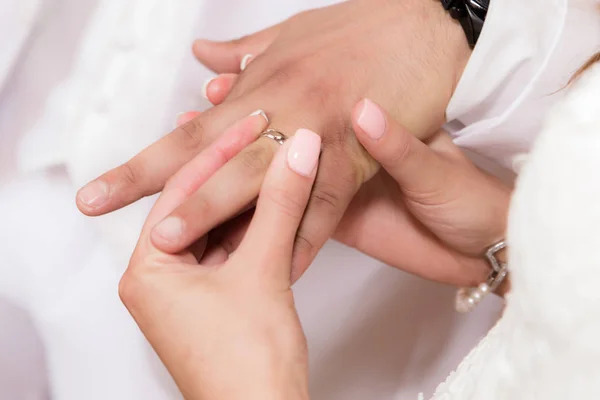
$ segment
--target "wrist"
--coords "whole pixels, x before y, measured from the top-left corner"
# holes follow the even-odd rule
[[[408,109],[400,110],[404,119],[409,112],[413,115],[414,126],[403,121],[404,125],[421,140],[427,139],[438,131],[443,124],[447,122],[446,110],[462,76],[472,52],[462,27],[444,8],[439,0],[434,1],[412,0],[412,7],[418,7],[420,12],[411,13],[405,10],[400,10],[404,13],[413,14],[425,27],[422,33],[417,33],[421,37],[423,49],[415,50],[414,58],[418,60],[423,72],[420,77],[420,84],[418,96],[411,98],[413,104]]]
[[[202,382],[202,380],[197,380],[193,387],[183,386],[178,386],[185,398],[191,400],[209,399],[230,400],[278,400],[282,399],[291,400],[309,400],[308,386],[307,379],[300,376],[288,377],[277,382],[271,381],[264,381],[262,376],[257,376],[253,374],[254,379],[247,379],[251,377],[248,376],[243,379],[234,379],[228,382],[226,386],[218,385],[214,388],[212,383]]]
[[[440,3],[438,5],[443,15],[441,24],[442,32],[446,46],[448,50],[450,58],[449,64],[451,69],[452,74],[450,78],[451,90],[453,95],[460,80],[472,53],[472,50],[465,35],[465,32],[459,21],[453,18],[448,11],[445,10]]]

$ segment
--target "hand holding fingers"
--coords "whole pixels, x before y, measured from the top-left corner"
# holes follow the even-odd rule
[[[355,106],[352,115],[353,122],[358,139],[369,153],[398,183],[403,191],[426,194],[439,193],[445,184],[448,170],[445,160],[401,126],[393,119],[378,105],[368,99],[364,99]]]
[[[261,138],[246,147],[217,171],[184,202],[175,209],[152,230],[151,238],[155,246],[168,253],[176,253],[182,251],[208,232],[214,227],[234,217],[247,208],[256,198],[266,171],[273,157],[280,145],[276,142],[267,138]]]
[[[305,222],[298,232],[312,247],[311,255],[325,241],[340,212],[360,184],[370,176],[364,169],[364,159],[349,160],[348,144],[335,135],[347,132],[349,105],[362,96],[371,95],[383,100],[389,109],[402,110],[403,122],[421,137],[425,137],[437,130],[444,119],[444,111],[461,70],[461,65],[448,65],[454,62],[461,64],[464,60],[452,41],[457,38],[464,43],[464,34],[437,4],[411,0],[399,8],[395,2],[382,1],[375,9],[370,2],[346,2],[331,8],[312,12],[294,20],[279,37],[283,39],[255,60],[236,87],[236,91],[227,102],[228,108],[243,96],[246,106],[263,107],[281,119],[294,114],[284,113],[286,106],[269,108],[268,101],[273,105],[286,103],[287,109],[293,113],[314,105],[326,115],[325,127],[303,124],[324,133],[323,163],[327,162],[330,175],[319,174],[313,196],[308,207]],[[235,184],[228,184],[222,174],[223,184],[212,183],[212,190],[239,193],[251,200],[256,196],[269,157],[263,157],[255,170],[257,178],[248,179],[249,175],[237,171]],[[238,52],[228,51],[214,52],[215,56],[205,64],[223,72],[238,72],[245,54],[261,52],[245,49]],[[218,209],[227,208],[221,202],[213,203],[213,212],[205,212],[209,217],[216,212],[229,218],[241,209],[242,199],[234,199],[232,208],[225,213]],[[200,304],[214,304],[209,301],[193,301],[178,320],[187,322],[190,309],[196,315]],[[345,118],[342,122],[331,115],[341,109]],[[261,89],[261,95],[250,101],[251,93]],[[228,362],[222,368],[228,370],[237,363]],[[347,37],[355,38],[350,49],[347,43]],[[257,164],[256,158],[247,158],[252,166]],[[246,185],[244,179],[250,181],[248,187],[238,190],[240,185]],[[230,349],[226,346],[219,346],[219,353]],[[247,155],[258,147],[250,145]],[[271,88],[271,92],[262,91],[263,86]],[[399,90],[388,91],[391,84]],[[452,22],[452,26],[444,25],[445,20]],[[225,196],[214,199],[229,201]],[[360,18],[369,11],[369,18]],[[232,387],[229,381],[222,387]],[[210,186],[210,178],[203,187]],[[287,127],[274,125],[282,130]],[[329,218],[317,218],[318,214]],[[246,374],[235,374],[237,378]],[[221,370],[213,367],[211,371]]]
[[[486,248],[504,238],[511,189],[495,178],[479,170],[462,154],[445,134],[438,134],[431,139],[429,146],[421,142],[386,114],[379,106],[368,100],[364,100],[356,106],[353,115],[353,121],[359,140],[374,159],[378,161],[397,183],[410,212],[435,235],[450,247],[471,256],[481,256]]]
[[[302,225],[296,247],[292,276],[294,281],[298,279],[306,269],[315,256],[317,252],[334,231],[353,195],[356,190],[358,183],[352,182],[353,176],[344,177],[339,166],[339,157],[346,157],[342,154],[332,155],[326,152],[323,161],[327,168],[322,168],[320,177],[321,181],[317,182],[305,221]],[[208,97],[213,104],[218,104],[228,94],[222,88],[230,89],[232,82],[232,74],[223,74],[212,79],[209,84]],[[181,114],[177,123],[181,124],[194,117],[194,112]]]
[[[187,199],[193,193],[221,167],[250,143],[254,141],[267,124],[268,120],[264,112],[260,110],[240,120],[230,127],[206,149],[195,157],[177,172],[167,183],[163,192],[148,217],[142,230],[141,239],[146,239],[151,228]],[[177,228],[172,226],[171,230]]]
[[[207,246],[205,257],[200,261],[204,264],[219,264],[225,261],[232,252],[238,247],[249,224],[249,219],[246,217],[244,223],[239,223],[240,216],[232,220],[227,222],[221,226],[215,231],[211,231],[209,240]],[[204,95],[213,105],[217,105],[224,101],[235,82],[238,75],[234,74],[221,74],[207,81],[204,90]],[[176,125],[179,126],[193,119],[198,116],[200,112],[191,111],[179,114],[176,118]],[[243,215],[247,216],[248,212]]]
[[[247,146],[214,174],[186,201],[174,210],[167,219],[156,226],[151,236],[154,245],[164,252],[175,253],[181,251],[209,232],[213,227],[234,217],[250,206],[257,197],[267,169],[280,145],[277,141],[267,137],[260,137],[254,142]],[[273,103],[270,95],[263,103],[270,116],[270,126],[276,128],[286,135],[296,131],[298,125],[308,126],[316,132],[324,124],[319,113],[287,111],[280,103]]]
[[[264,398],[275,392],[289,398],[306,398],[306,341],[295,310],[290,284],[290,267],[293,242],[316,174],[321,138],[313,132],[301,131],[281,147],[267,173],[255,213],[241,245],[232,258],[223,252],[210,255],[201,265],[222,264],[220,268],[206,275],[201,269],[186,267],[170,259],[181,260],[184,256],[134,257],[126,278],[121,281],[120,292],[123,301],[181,389],[188,395],[204,398],[210,393],[230,393],[232,398]],[[174,191],[165,191],[156,208],[165,207]],[[245,216],[238,227],[238,233],[246,230]],[[265,379],[276,375],[278,380]],[[206,332],[206,326],[214,327]]]
[[[255,199],[261,184],[263,175],[257,170],[266,170],[277,143],[266,138],[251,144],[207,181],[190,199],[175,210],[171,215],[179,226],[184,226],[175,237],[167,238],[162,235],[158,225],[152,235],[153,243],[164,252],[176,253],[184,249],[200,237],[208,233],[210,227],[228,220],[247,207]],[[298,233],[298,239],[295,244],[292,276],[294,280],[298,279],[310,264],[318,251],[331,236],[360,184],[359,174],[353,165],[353,155],[348,153],[345,140],[349,140],[343,133],[334,135],[345,143],[333,143],[323,148],[322,167],[316,180],[306,213]],[[271,126],[293,126],[293,121],[285,117],[286,113],[274,111]],[[317,115],[298,117],[294,120],[313,121],[302,124],[319,128],[322,124]]]

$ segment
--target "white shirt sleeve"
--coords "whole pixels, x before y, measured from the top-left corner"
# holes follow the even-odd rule
[[[561,89],[565,86],[569,78],[600,46],[600,11],[595,0],[491,0],[490,7],[482,33],[447,109],[448,129],[455,138],[455,143],[496,162],[507,169],[518,170],[518,164],[528,152],[547,111],[562,95]]]

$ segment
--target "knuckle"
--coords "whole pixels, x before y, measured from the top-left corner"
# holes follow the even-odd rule
[[[273,70],[266,78],[267,85],[275,90],[279,90],[283,87],[287,87],[294,83],[294,74],[295,68],[290,67],[290,63],[282,63],[274,68]]]
[[[142,178],[142,173],[137,165],[134,162],[130,161],[125,163],[121,166],[120,171],[121,178],[124,182],[126,186],[140,186]]]
[[[201,193],[199,193],[194,200],[193,207],[190,211],[193,211],[197,215],[202,215],[206,216],[214,214],[215,209],[213,202],[209,198]]]
[[[288,50],[284,55],[279,57],[271,62],[271,72],[265,75],[265,82],[275,90],[281,90],[281,86],[293,87],[300,90],[290,93],[290,95],[297,95],[303,92],[307,86],[314,87],[318,86],[324,73],[315,71],[316,56],[308,55],[292,50]]]
[[[344,94],[346,86],[343,82],[339,74],[333,73],[321,72],[318,76],[314,77],[314,66],[312,69],[312,74],[310,65],[317,63],[310,58],[304,60],[298,68],[300,76],[308,78],[307,79],[301,93],[304,104],[308,104],[315,110],[322,110],[326,111],[327,115],[340,115],[342,110],[347,110],[344,101],[349,97]]]
[[[203,123],[201,118],[195,118],[182,125],[177,128],[178,136],[180,144],[184,149],[192,150],[196,149],[204,144],[203,142],[205,129],[204,123]]]
[[[283,214],[296,220],[300,220],[303,215],[305,206],[298,196],[286,189],[275,187],[270,187],[265,190],[266,199],[269,203],[274,205]]]
[[[398,166],[405,162],[411,155],[413,151],[411,144],[411,137],[408,135],[397,135],[397,141],[393,147],[388,148],[384,150],[387,154],[382,155],[384,159],[382,161],[390,166]]]

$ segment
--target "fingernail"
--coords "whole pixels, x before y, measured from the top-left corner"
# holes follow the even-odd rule
[[[321,138],[318,134],[306,129],[299,129],[293,137],[292,142],[289,149],[287,158],[289,167],[294,171],[300,175],[308,177],[311,176],[317,165],[321,147]]]
[[[215,78],[208,78],[204,83],[202,89],[202,94],[205,99],[209,100],[207,91],[210,84],[214,79]]]
[[[381,108],[369,99],[364,99],[363,101],[362,108],[357,119],[357,123],[362,130],[373,140],[377,140],[381,138],[385,132],[386,128],[386,120]]]
[[[246,54],[242,59],[241,61],[240,68],[241,71],[244,71],[247,67],[253,56],[252,54]]]
[[[153,228],[153,234],[160,236],[164,240],[168,242],[176,242],[183,232],[183,223],[181,219],[177,217],[168,217]]]
[[[250,116],[255,116],[259,115],[263,117],[266,121],[268,123],[269,123],[269,119],[265,112],[262,110],[260,109],[250,114]]]
[[[109,190],[108,186],[105,182],[101,181],[93,181],[85,186],[79,191],[77,196],[80,202],[88,207],[96,208],[102,206],[108,200],[108,196]]]

